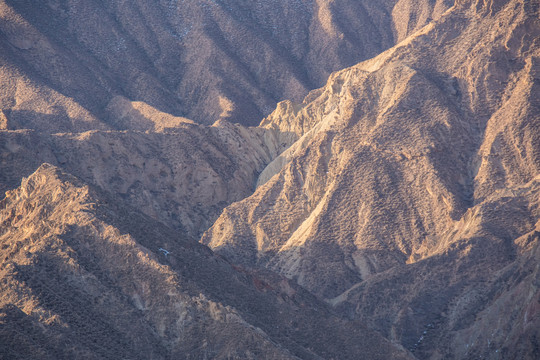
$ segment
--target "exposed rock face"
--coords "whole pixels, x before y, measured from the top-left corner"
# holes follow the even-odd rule
[[[298,102],[311,89],[322,86],[331,72],[374,56],[437,16],[452,3],[448,0],[426,1],[419,7],[412,7],[404,0],[377,2],[366,0],[251,1],[223,0],[156,1],[140,0],[128,3],[118,0],[103,2],[97,1],[53,0],[44,2],[3,0],[0,4],[0,77],[7,80],[0,91],[0,110],[9,111],[10,129],[30,128],[53,132],[101,129],[110,125],[123,129],[132,129],[129,123],[117,122],[115,111],[109,111],[120,95],[134,102],[143,102],[161,111],[178,116],[185,116],[200,123],[211,124],[221,118],[254,126],[274,108],[277,100],[292,99]]]
[[[332,75],[324,88],[311,92],[302,103],[284,102],[260,126],[294,133],[300,138],[262,172],[255,194],[228,207],[201,240],[216,251],[245,266],[269,268],[288,277],[339,307],[345,315],[363,319],[422,358],[462,358],[493,357],[537,358],[540,322],[537,311],[538,281],[536,264],[538,205],[537,181],[540,168],[539,44],[540,28],[538,3],[514,1],[462,1],[444,14],[441,18],[375,58]],[[519,305],[506,316],[496,314],[516,294]],[[502,281],[515,272],[524,275],[509,282]],[[500,321],[487,337],[487,330],[496,320]],[[514,316],[522,316],[519,324],[514,322]],[[527,340],[516,334],[522,331]]]
[[[171,227],[185,230],[192,235],[199,235],[208,228],[219,215],[224,207],[253,193],[259,171],[282,151],[277,131],[262,129],[251,129],[221,121],[210,127],[198,125],[164,114],[165,120],[178,122],[175,128],[163,132],[103,131],[92,131],[76,134],[69,133],[50,135],[28,130],[22,131],[5,131],[0,133],[0,191],[16,188],[22,177],[30,175],[43,162],[54,164],[107,191],[120,195],[127,203]],[[151,122],[139,123],[143,126],[164,126],[163,122]]]
[[[44,164],[15,190],[8,192],[0,204],[1,287],[0,302],[0,357],[5,358],[102,358],[163,359],[175,358],[194,359],[254,359],[262,357],[272,359],[311,359],[332,358],[355,359],[360,352],[373,359],[413,359],[404,350],[400,350],[375,332],[366,329],[359,324],[338,319],[319,301],[298,286],[271,274],[252,275],[236,271],[230,264],[215,255],[207,248],[128,207],[122,207],[121,202],[48,164]]]
[[[540,339],[540,4],[527,0],[406,0],[142,1],[0,1],[0,196],[0,259],[0,358],[281,359],[538,359]],[[259,127],[246,127],[265,115]]]
[[[439,249],[430,257],[406,266],[395,267],[386,272],[374,275],[330,301],[339,309],[350,316],[366,320],[372,326],[394,340],[398,340],[419,358],[490,358],[533,359],[538,357],[538,349],[535,345],[540,337],[539,289],[540,279],[540,220],[540,176],[527,184],[497,192],[481,203],[470,208],[460,220],[440,240]]]

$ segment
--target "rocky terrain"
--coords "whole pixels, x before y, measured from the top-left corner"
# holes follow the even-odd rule
[[[122,202],[49,164],[44,164],[15,190],[8,192],[0,204],[2,263],[2,295],[0,299],[0,355],[4,358],[118,358],[253,359],[261,357],[272,359],[323,358],[355,358],[355,353],[366,352],[372,358],[413,358],[372,330],[368,330],[360,324],[340,320],[322,303],[306,291],[282,278],[262,273],[256,276],[237,271],[233,266],[187,236],[152,220],[135,209],[121,206]]]
[[[267,163],[282,151],[281,139],[282,135],[273,130],[245,128],[222,120],[211,127],[202,126],[187,122],[179,124],[174,130],[155,132],[125,131],[100,131],[96,130],[80,133],[49,134],[31,130],[6,131],[0,133],[0,192],[17,187],[22,176],[29,176],[44,161],[63,168],[88,182],[118,195],[128,204],[138,208],[146,214],[175,228],[183,229],[192,235],[198,235],[208,228],[219,215],[224,207],[251,194],[255,186],[258,174]]]
[[[297,0],[287,1],[187,0],[133,1],[129,3],[119,0],[103,2],[99,1],[54,0],[40,1],[1,0],[0,5],[0,77],[7,80],[0,90],[0,107],[6,118],[2,128],[13,129],[32,128],[50,132],[82,131],[107,128],[132,129],[119,119],[112,109],[118,96],[147,104],[159,110],[209,125],[221,118],[248,125],[257,125],[262,117],[272,111],[277,101],[285,99],[301,100],[309,90],[323,85],[330,73],[374,56],[438,16],[452,4],[450,0],[422,1],[422,7],[412,6],[410,0],[388,0],[377,2],[366,0]]]
[[[310,93],[302,103],[283,102],[260,126],[295,133],[299,139],[262,172],[255,194],[228,207],[202,239],[215,251],[244,266],[268,268],[286,276],[342,310],[344,316],[362,319],[421,358],[534,358],[538,352],[540,321],[538,314],[538,264],[535,260],[538,246],[538,178],[540,166],[539,37],[538,3],[513,1],[485,2],[461,1],[440,18],[381,55],[332,75],[326,86]],[[503,296],[511,297],[519,292],[521,304],[511,309],[502,308]],[[522,331],[527,334],[526,340],[508,334]],[[517,277],[510,283],[501,279],[507,276]]]
[[[540,355],[540,3],[529,0],[446,0],[166,1],[56,1],[36,2],[0,0],[0,200],[0,358],[292,359],[538,359]]]

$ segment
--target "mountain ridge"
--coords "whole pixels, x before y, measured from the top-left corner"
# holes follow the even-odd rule
[[[99,2],[51,1],[36,6],[33,2],[4,0],[1,5],[2,12],[1,37],[3,77],[32,85],[27,91],[42,103],[31,106],[17,99],[18,93],[13,88],[1,93],[0,108],[8,112],[10,131],[26,127],[52,132],[70,131],[74,132],[111,127],[126,130],[125,124],[115,122],[115,115],[106,108],[117,95],[133,101],[142,101],[161,111],[209,125],[222,118],[247,125],[254,125],[275,106],[276,101],[288,98],[298,101],[311,89],[322,85],[331,72],[373,56],[428,20],[428,13],[435,17],[452,4],[447,0],[438,0],[435,5],[428,1],[422,3],[422,16],[401,18],[391,12],[394,7],[406,12],[415,12],[405,1],[386,1],[375,6],[370,1],[328,0],[256,2],[218,1],[160,1],[153,6],[142,0],[125,7],[121,1],[113,1],[101,6]],[[393,22],[412,27],[393,33]],[[39,110],[33,116],[25,112]]]
[[[334,315],[310,294],[283,279],[262,273],[250,275],[235,270],[230,264],[216,256],[207,248],[182,234],[157,224],[135,209],[123,206],[118,200],[49,164],[44,164],[15,190],[10,191],[1,203],[0,217],[3,231],[0,237],[3,249],[3,287],[1,305],[4,321],[0,325],[2,337],[31,340],[22,334],[16,335],[15,327],[5,320],[26,314],[26,323],[43,324],[40,337],[44,339],[33,356],[40,359],[40,353],[50,357],[88,356],[93,357],[127,356],[133,358],[169,358],[179,356],[187,358],[256,358],[259,352],[270,358],[296,359],[295,353],[302,358],[354,358],[355,353],[367,351],[374,358],[411,358],[407,353],[358,323],[345,322]],[[21,345],[11,341],[2,346],[3,355],[14,355]],[[309,337],[317,337],[319,344],[312,341]],[[20,209],[30,216],[22,217]],[[288,333],[282,337],[280,328]],[[257,327],[262,325],[269,334]],[[70,346],[61,346],[66,341]]]
[[[540,334],[540,222],[540,146],[540,23],[536,1],[507,0],[367,1],[162,1],[153,5],[139,0],[128,6],[116,0],[96,9],[98,2],[50,1],[38,5],[0,0],[0,77],[7,80],[0,87],[0,191],[7,194],[0,202],[0,358],[43,358],[303,358],[537,359]],[[44,22],[45,14],[57,15],[52,25]],[[267,114],[257,127],[245,126]]]
[[[516,239],[529,233],[536,244],[537,195],[534,190],[518,196],[516,189],[534,182],[540,168],[538,159],[539,117],[537,64],[539,52],[540,25],[535,8],[531,4],[514,1],[485,2],[461,1],[439,18],[377,57],[333,74],[325,87],[311,92],[302,103],[283,102],[260,126],[296,133],[299,139],[261,172],[257,189],[253,195],[228,207],[201,239],[215,251],[244,266],[270,269],[288,277],[331,303],[352,289],[361,289],[342,310],[344,315],[367,321],[421,358],[466,357],[472,353],[464,350],[460,333],[466,327],[447,315],[447,309],[452,308],[457,318],[483,312],[485,308],[480,302],[471,302],[469,315],[460,312],[453,303],[478,296],[491,297],[488,285],[480,291],[470,287],[470,281],[491,281],[491,272],[534,257],[534,249],[520,254]],[[472,210],[484,206],[485,210],[473,235],[458,229],[468,229]],[[514,210],[495,212],[508,201],[496,194],[506,191],[520,205]],[[508,356],[519,341],[499,338],[497,344]],[[476,278],[452,273],[453,266],[477,269]],[[423,331],[441,334],[437,341],[420,345]],[[475,356],[488,357],[490,346],[474,345]],[[522,350],[525,357],[534,357],[534,339]],[[424,279],[407,288],[408,279],[399,274],[405,271],[412,278]],[[395,299],[394,307],[382,310],[383,297]],[[444,279],[451,279],[456,288],[444,290]],[[369,288],[372,281],[385,284],[378,288]],[[507,331],[512,328],[512,320],[505,318]],[[472,265],[476,255],[484,266]],[[510,286],[536,288],[532,285],[516,284]],[[455,246],[471,250],[450,251]],[[426,329],[427,324],[436,324],[436,329]],[[538,338],[538,332],[532,331],[531,338]]]

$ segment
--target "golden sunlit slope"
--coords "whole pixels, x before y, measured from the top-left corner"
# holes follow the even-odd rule
[[[422,358],[466,358],[472,354],[497,354],[488,341],[476,344],[472,353],[454,348],[465,331],[488,305],[496,302],[499,287],[486,285],[477,295],[469,279],[497,282],[495,273],[514,263],[517,268],[533,258],[534,244],[525,251],[514,241],[530,233],[536,245],[535,228],[538,215],[535,179],[540,170],[540,89],[540,26],[537,1],[461,1],[440,18],[378,56],[332,75],[325,87],[311,92],[302,103],[284,102],[262,122],[261,127],[295,133],[298,139],[260,174],[257,191],[247,199],[229,206],[201,240],[219,253],[244,266],[271,268],[335,304],[341,303],[341,294],[354,288],[367,289],[372,282],[384,281],[384,287],[354,293],[343,313],[366,320]],[[539,335],[538,330],[538,315],[527,320],[530,337],[519,345],[525,358],[534,358]],[[510,317],[501,317],[499,346],[510,355],[513,342],[503,336],[520,333]],[[475,219],[481,226],[495,230],[466,233],[467,220],[478,206],[486,215]],[[504,283],[509,293],[522,286],[534,294],[538,291],[534,279]],[[423,342],[422,333],[438,323],[433,342]],[[536,300],[524,294],[517,313]],[[507,213],[496,210],[510,200],[520,211],[507,207]],[[468,307],[463,304],[478,296],[483,300]],[[420,278],[410,286],[400,285],[403,280]],[[476,253],[483,256],[480,263],[473,267]],[[457,242],[468,251],[452,250]],[[455,315],[447,312],[458,301]],[[530,185],[531,191],[517,190]],[[452,284],[452,291],[441,291]]]
[[[0,358],[168,358],[373,359],[406,358],[433,359],[538,359],[540,338],[539,196],[540,156],[540,4],[529,0],[446,0],[168,1],[0,1],[0,195],[7,191],[0,207]],[[256,127],[245,127],[261,118],[281,98],[287,98]]]
[[[123,206],[122,201],[93,187],[49,164],[44,164],[15,190],[9,191],[0,203],[0,282],[0,357],[33,359],[58,358],[211,359],[356,359],[361,352],[371,359],[413,359],[406,352],[357,322],[341,321],[324,304],[296,285],[277,275],[239,272],[204,246],[184,235],[150,219],[133,208]]]

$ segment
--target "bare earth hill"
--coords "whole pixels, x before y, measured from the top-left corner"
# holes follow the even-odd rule
[[[459,359],[539,359],[540,355],[540,6],[537,0],[393,0],[151,1],[0,0],[0,359]]]
[[[341,309],[344,315],[365,320],[391,339],[399,342],[422,358],[535,358],[538,354],[540,319],[538,312],[538,226],[538,178],[540,166],[540,43],[540,26],[537,2],[503,1],[461,1],[440,18],[377,57],[332,75],[326,87],[312,92],[302,103],[283,102],[261,125],[267,128],[297,133],[298,140],[260,174],[258,190],[247,199],[229,206],[201,240],[219,253],[244,266],[269,268],[290,278]],[[515,296],[516,305],[509,308],[502,306]]]
[[[0,357],[8,359],[110,358],[151,359],[183,358],[188,359],[286,359],[355,358],[360,352],[373,359],[411,359],[409,355],[376,333],[357,323],[347,322],[332,314],[324,303],[284,278],[262,273],[256,276],[237,271],[228,263],[197,242],[143,215],[133,208],[118,206],[122,202],[45,163],[15,190],[9,192],[0,204],[0,242],[2,250],[0,313]]]
[[[330,1],[326,0],[257,1],[215,0],[106,1],[51,0],[38,2],[27,0],[1,0],[0,5],[0,76],[6,80],[0,90],[0,108],[6,116],[8,129],[32,128],[50,132],[91,130],[107,127],[131,129],[117,119],[109,107],[117,96],[144,102],[162,111],[208,124],[222,118],[249,125],[255,125],[274,108],[277,101],[285,99],[300,100],[312,89],[323,85],[330,73],[374,56],[439,15],[452,4],[450,0],[422,1],[420,6],[411,6],[410,0],[387,0],[382,2],[349,0]]]
[[[224,207],[251,194],[254,188],[258,174],[283,148],[277,141],[282,135],[274,130],[258,129],[248,129],[222,121],[209,128],[187,122],[171,131],[159,132],[116,131],[90,131],[82,133],[65,133],[52,135],[31,130],[7,131],[0,133],[0,192],[19,186],[21,177],[28,176],[44,162],[56,165],[94,185],[120,196],[122,200],[174,228],[183,229],[193,235],[199,235],[213,223]]]

